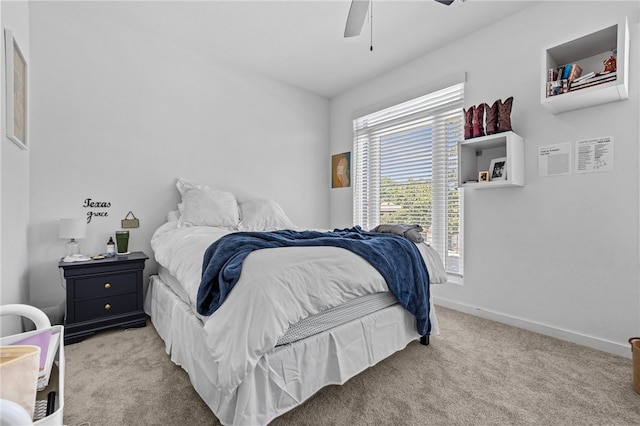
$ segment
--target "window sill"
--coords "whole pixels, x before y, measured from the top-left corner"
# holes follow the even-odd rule
[[[460,285],[464,285],[464,280],[463,276],[450,274],[447,274],[448,279],[447,280],[446,284],[453,284]]]

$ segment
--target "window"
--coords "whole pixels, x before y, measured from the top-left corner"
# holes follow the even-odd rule
[[[369,230],[382,223],[396,223],[421,224],[426,241],[436,249],[442,258],[448,273],[463,276],[463,230],[462,225],[463,195],[458,186],[458,142],[463,139],[464,118],[462,109],[463,105],[464,85],[461,83],[354,120],[354,156],[353,163],[354,189],[354,224]]]

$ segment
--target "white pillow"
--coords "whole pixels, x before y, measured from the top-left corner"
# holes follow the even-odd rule
[[[202,184],[196,184],[192,183],[180,178],[176,181],[176,186],[182,197],[187,191],[187,190],[195,188],[202,189],[209,189],[208,185]]]
[[[180,216],[180,211],[178,210],[174,210],[167,213],[167,221],[170,222],[178,221]]]
[[[236,196],[232,193],[223,191],[213,190],[207,187],[191,187],[184,189],[178,222],[178,227],[191,226],[208,226],[237,229],[239,221],[239,211]]]
[[[286,215],[283,209],[276,201],[265,198],[243,200],[239,203],[240,207],[241,219],[238,229],[242,231],[268,231],[284,229],[292,229],[296,227]]]

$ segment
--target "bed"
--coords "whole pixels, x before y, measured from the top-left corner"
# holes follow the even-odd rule
[[[212,243],[236,234],[297,229],[274,200],[259,198],[238,201],[234,194],[179,180],[177,185],[182,198],[177,210],[168,213],[166,222],[154,232],[151,243],[159,267],[158,274],[151,276],[145,300],[145,310],[163,341],[172,361],[186,370],[195,389],[223,425],[263,425],[301,404],[321,388],[331,384],[340,384],[403,348],[411,341],[422,338],[416,326],[416,317],[399,304],[379,271],[357,254],[340,247],[284,247],[253,251],[243,261],[239,280],[216,311],[209,316],[198,312],[199,291],[204,268],[203,256]],[[414,243],[428,270],[430,284],[446,282],[446,274],[437,253],[425,243]],[[430,335],[439,333],[433,302],[429,300]]]

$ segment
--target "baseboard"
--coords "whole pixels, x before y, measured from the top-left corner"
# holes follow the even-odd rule
[[[600,350],[627,358],[631,358],[631,351],[630,346],[617,343],[582,334],[535,322],[521,318],[468,305],[438,297],[434,297],[434,303],[441,306],[468,314],[498,322],[541,334]]]

